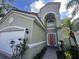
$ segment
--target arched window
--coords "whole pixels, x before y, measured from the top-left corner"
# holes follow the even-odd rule
[[[50,20],[47,20],[48,23],[53,23],[55,21],[48,19]]]
[[[47,20],[47,26],[54,26],[54,24],[55,24],[53,20]]]
[[[53,13],[48,13],[45,17],[47,27],[48,26],[55,26],[55,19],[56,21],[55,16]]]

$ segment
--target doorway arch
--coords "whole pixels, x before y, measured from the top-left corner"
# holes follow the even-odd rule
[[[47,30],[47,45],[50,46],[57,46],[57,36],[56,25],[56,21],[55,14],[53,13],[48,13],[45,17],[45,23]]]

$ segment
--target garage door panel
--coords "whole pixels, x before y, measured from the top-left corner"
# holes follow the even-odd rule
[[[14,31],[12,32],[1,32],[0,35],[0,50],[1,50],[10,54],[12,54],[12,52],[10,46],[10,41],[13,40],[16,42],[17,45],[19,43],[18,39],[20,38],[24,38],[24,31]]]

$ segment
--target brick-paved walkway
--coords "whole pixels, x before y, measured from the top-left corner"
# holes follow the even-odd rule
[[[56,53],[56,49],[52,47],[48,47],[46,52],[43,58],[44,59],[57,59]]]

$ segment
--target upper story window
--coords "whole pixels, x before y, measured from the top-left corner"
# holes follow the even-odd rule
[[[54,21],[53,20],[49,20],[46,22],[50,23],[54,23]]]
[[[47,22],[47,26],[54,26],[55,24],[54,20],[48,20]]]
[[[48,13],[45,17],[47,26],[51,27],[49,26],[55,26],[55,19],[56,21],[55,16],[53,13]]]

